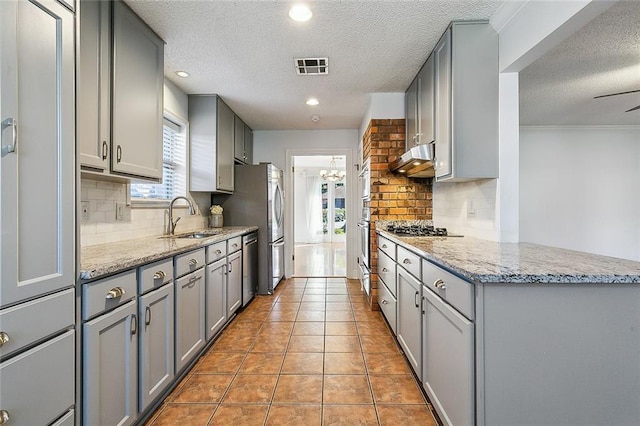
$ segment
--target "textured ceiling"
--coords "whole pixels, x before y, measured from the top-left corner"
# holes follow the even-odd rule
[[[522,125],[640,125],[640,110],[624,112],[640,104],[640,93],[629,94],[593,100],[594,96],[640,89],[640,1],[620,1],[521,72],[520,77],[520,121]]]
[[[441,0],[405,1],[308,1],[314,16],[308,23],[296,23],[288,18],[289,1],[192,1],[170,0],[125,0],[166,42],[165,59],[165,75],[188,94],[215,93],[221,95],[233,110],[254,129],[334,129],[359,127],[369,101],[369,92],[404,92],[451,20],[488,19],[502,1]],[[297,76],[293,63],[294,57],[329,57],[329,76]],[[311,96],[319,98],[320,105],[313,107],[305,106],[305,100]],[[192,74],[190,78],[182,79],[175,75],[176,70],[185,70]],[[322,117],[316,124],[309,119],[314,113]]]

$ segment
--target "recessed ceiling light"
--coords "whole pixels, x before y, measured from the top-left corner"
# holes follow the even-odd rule
[[[190,74],[188,72],[184,71],[176,71],[175,73],[180,77],[186,78],[190,76]]]
[[[295,21],[301,22],[308,21],[312,17],[312,13],[308,6],[301,4],[296,4],[290,9],[289,13],[289,17]]]
[[[320,121],[320,117],[317,115],[312,115],[311,117],[311,121],[313,122],[317,122]]]
[[[311,106],[315,106],[319,104],[319,101],[315,98],[309,98],[306,102],[306,104]]]

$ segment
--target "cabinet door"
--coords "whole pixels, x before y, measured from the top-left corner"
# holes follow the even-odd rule
[[[121,1],[115,1],[113,5],[113,15],[112,114],[112,145],[111,168],[112,172],[159,181],[162,177],[162,145],[164,62],[164,43],[146,24]]]
[[[474,357],[474,324],[461,315],[429,289],[423,286],[424,303],[423,334],[423,371],[422,380],[424,388],[444,424],[455,425],[474,425],[474,386],[475,380]]]
[[[76,40],[79,56],[77,60],[77,102],[79,106],[77,113],[77,140],[80,164],[82,168],[101,172],[108,171],[110,152],[110,76],[111,50],[110,46],[111,38],[111,3],[106,1],[90,1],[83,1],[79,9],[79,15],[78,36]]]
[[[141,412],[164,391],[174,377],[174,284],[170,283],[141,297],[139,301],[139,309],[138,316],[141,321],[139,343],[139,412]]]
[[[0,111],[2,152],[0,169],[2,188],[0,198],[1,226],[0,307],[45,293],[73,285],[75,281],[75,201],[74,178],[75,174],[74,19],[73,13],[53,0],[36,1],[0,1],[1,85]]]
[[[435,140],[434,125],[434,60],[434,55],[431,55],[419,73],[420,85],[420,90],[418,95],[419,113],[419,122],[418,126],[419,130],[418,143],[423,144],[431,143]]]
[[[228,269],[227,284],[227,318],[230,318],[233,313],[241,306],[242,300],[242,265],[241,261],[242,251],[238,251],[227,258]]]
[[[217,126],[216,149],[216,167],[218,174],[216,187],[218,191],[225,191],[232,192],[234,188],[234,139],[235,123],[234,119],[235,115],[231,109],[219,98],[217,98]]]
[[[137,368],[138,348],[137,341],[138,319],[136,315],[136,301],[132,300],[121,307],[84,324],[83,329],[84,348],[83,357],[83,425],[129,425],[135,421],[137,413]]]
[[[234,124],[235,128],[234,133],[234,156],[235,160],[245,163],[246,158],[244,144],[244,138],[245,124],[238,116],[234,116]]]
[[[253,164],[253,131],[245,123],[244,136],[245,163],[249,164]]]
[[[405,94],[406,120],[406,149],[409,149],[417,144],[418,122],[417,123],[418,109],[418,103],[419,78],[416,77],[407,90]]]
[[[225,257],[207,266],[206,271],[206,325],[207,323],[206,336],[207,340],[213,338],[226,322],[226,296],[227,274],[227,261]]]
[[[401,267],[397,267],[397,272],[397,338],[409,361],[416,374],[420,377],[421,373],[422,356],[421,352],[422,348],[421,313],[421,285],[419,281]]]
[[[205,340],[205,300],[204,295],[205,291],[204,268],[198,270],[175,281],[176,306],[175,311],[175,355],[176,373],[180,371],[198,352],[204,346]]]
[[[446,178],[452,174],[452,159],[451,108],[451,30],[449,29],[440,40],[433,53],[435,60],[434,66],[435,70],[435,152],[436,159],[435,164],[435,174],[436,178]]]

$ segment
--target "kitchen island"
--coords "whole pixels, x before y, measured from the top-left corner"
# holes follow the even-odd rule
[[[397,337],[441,419],[446,424],[504,425],[543,424],[640,425],[640,263],[632,261],[531,244],[498,243],[468,237],[432,238],[399,236],[379,229],[378,235],[383,267],[378,266],[382,284],[382,309],[389,322],[397,322]],[[390,270],[392,264],[396,269],[396,281],[389,285],[392,275],[384,275],[383,269]]]

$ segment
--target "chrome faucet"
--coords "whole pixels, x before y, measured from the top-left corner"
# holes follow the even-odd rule
[[[167,231],[168,235],[174,235],[175,228],[177,224],[181,217],[178,217],[174,222],[173,217],[173,207],[175,202],[180,199],[183,199],[187,201],[189,205],[189,215],[195,215],[196,213],[195,209],[191,200],[183,196],[177,196],[172,199],[170,203],[169,210],[169,221]]]

